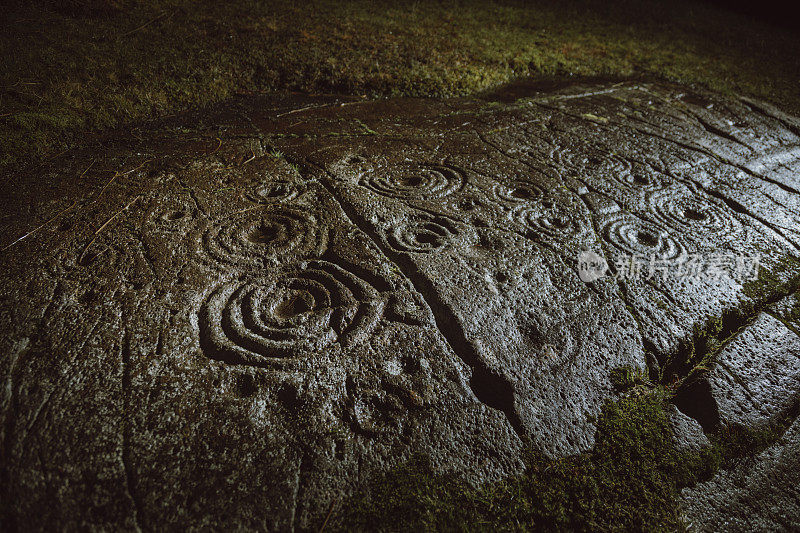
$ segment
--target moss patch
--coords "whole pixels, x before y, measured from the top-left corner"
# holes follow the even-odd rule
[[[747,428],[740,425],[732,425],[721,429],[718,434],[711,436],[715,446],[720,452],[723,467],[730,467],[743,458],[749,457],[764,450],[778,440],[800,414],[800,404],[796,403],[790,410],[777,417],[769,424],[754,428]]]
[[[632,389],[636,386],[645,384],[647,380],[647,376],[640,369],[630,366],[624,366],[622,367],[611,369],[610,378],[612,385],[617,391],[624,392]]]
[[[624,0],[615,2],[493,1],[410,2],[397,0],[377,3],[365,0],[292,2],[279,0],[226,2],[175,0],[72,0],[68,2],[28,1],[4,13],[0,43],[4,63],[0,76],[0,163],[8,164],[52,154],[77,143],[85,132],[165,115],[214,103],[236,94],[272,91],[337,92],[373,96],[405,95],[440,96],[471,94],[519,77],[545,75],[654,76],[767,99],[792,112],[800,110],[800,76],[795,59],[800,53],[800,42],[790,30],[775,29],[708,6],[691,3]]]
[[[761,266],[757,279],[745,283],[742,288],[743,293],[757,305],[762,305],[766,302],[770,302],[795,292],[800,284],[800,261],[796,256],[785,255],[770,270]]]
[[[680,488],[709,477],[720,466],[722,445],[717,445],[699,452],[678,452],[672,448],[668,418],[664,409],[667,394],[663,388],[647,389],[638,386],[629,396],[606,404],[597,422],[596,444],[591,452],[553,461],[533,453],[528,456],[526,472],[519,477],[478,489],[471,488],[451,477],[430,475],[423,460],[415,460],[375,483],[368,493],[341,507],[347,511],[332,517],[333,525],[340,529],[422,530],[493,529],[535,530],[539,529],[606,530],[678,529],[680,525],[677,503]]]

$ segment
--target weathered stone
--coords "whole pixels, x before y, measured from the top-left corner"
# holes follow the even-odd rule
[[[746,461],[733,469],[720,471],[712,480],[683,490],[681,504],[685,521],[690,531],[795,531],[800,528],[800,485],[797,480],[800,469],[800,420],[796,420],[777,443],[754,458]]]
[[[503,96],[446,100],[399,99],[379,101],[283,96],[247,98],[141,131],[135,139],[116,137],[6,178],[9,190],[0,261],[0,338],[2,498],[10,521],[32,528],[315,528],[330,508],[376,476],[416,455],[424,455],[437,473],[454,472],[475,485],[520,472],[525,445],[554,457],[590,449],[594,439],[593,419],[616,394],[610,376],[618,367],[659,371],[676,349],[724,312],[764,304],[775,294],[753,295],[733,268],[735,256],[756,256],[779,282],[788,280],[800,246],[798,196],[792,181],[800,139],[794,121],[753,104],[707,95],[712,107],[685,101],[683,89],[665,85],[572,86],[552,93],[530,88],[527,98],[502,103]],[[753,416],[784,408],[770,390],[792,391],[789,337],[772,338],[779,323],[730,352],[741,375],[762,384]],[[582,282],[578,256],[589,251],[611,264],[616,275]],[[719,267],[713,272],[686,271],[690,258]],[[773,359],[750,361],[746,347],[764,341],[759,353]],[[634,258],[645,270],[625,272]]]
[[[719,425],[739,425],[751,428],[766,425],[788,412],[800,397],[800,337],[771,315],[762,313],[750,324],[717,354],[714,368],[701,380],[684,393],[678,404],[683,411],[695,417],[709,430]]]
[[[796,332],[800,332],[800,296],[796,293],[779,300],[769,307],[768,311],[774,316],[785,323],[788,327]]]
[[[675,448],[682,451],[696,451],[710,445],[708,437],[704,434],[701,426],[693,419],[684,414],[673,405],[669,404],[667,408],[670,427]]]

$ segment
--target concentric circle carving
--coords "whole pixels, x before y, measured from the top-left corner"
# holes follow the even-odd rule
[[[374,329],[383,307],[383,301],[376,289],[363,279],[337,265],[323,261],[313,261],[300,267],[257,280],[237,281],[224,284],[211,293],[199,314],[199,327],[203,348],[210,357],[232,363],[241,364],[264,365],[279,359],[303,357],[320,351],[336,343],[348,345],[359,342]]]

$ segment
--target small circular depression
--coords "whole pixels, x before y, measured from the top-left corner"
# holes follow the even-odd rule
[[[246,236],[247,240],[255,244],[268,244],[276,240],[280,234],[280,230],[276,225],[268,224],[263,224],[256,227]]]
[[[565,217],[551,217],[547,219],[548,224],[552,227],[561,230],[568,228],[570,224],[570,220]]]
[[[186,216],[185,212],[178,210],[174,211],[171,211],[165,214],[162,218],[165,220],[170,221],[174,221],[179,220],[185,217]]]
[[[633,182],[637,185],[646,186],[651,184],[651,182],[650,178],[644,175],[638,174],[637,174],[633,176]]]
[[[690,208],[686,208],[684,211],[684,217],[690,220],[697,221],[703,221],[707,220],[708,216],[705,212]]]
[[[406,354],[401,357],[401,363],[403,367],[404,372],[409,373],[413,373],[418,371],[421,367],[419,358],[415,357]]]
[[[254,377],[250,374],[245,373],[239,376],[236,381],[236,390],[238,395],[243,398],[248,398],[253,396],[258,391],[258,387]]]
[[[79,297],[79,301],[84,304],[90,304],[98,299],[98,295],[96,291],[92,289],[88,289]]]
[[[438,237],[434,234],[426,231],[415,233],[415,239],[418,243],[432,246],[438,243]]]
[[[528,200],[534,197],[534,193],[530,189],[523,187],[518,187],[511,191],[511,196],[518,199],[524,200]]]
[[[658,245],[658,237],[649,232],[645,231],[637,231],[636,237],[639,243],[645,246],[653,248]]]
[[[406,186],[413,187],[419,187],[423,182],[423,177],[416,175],[412,175],[404,178],[403,182]]]
[[[279,198],[289,193],[288,186],[281,184],[270,187],[266,187],[261,190],[262,196],[266,198]]]
[[[91,265],[97,261],[99,257],[100,257],[108,250],[106,249],[96,251],[92,250],[88,250],[83,253],[77,260],[77,264],[85,267]]]
[[[293,384],[286,383],[277,391],[277,400],[286,408],[291,410],[296,409],[300,406],[300,401],[299,392],[296,386]]]
[[[303,314],[312,310],[314,304],[312,296],[307,293],[300,293],[291,295],[276,306],[274,310],[275,317],[284,318],[289,318]]]

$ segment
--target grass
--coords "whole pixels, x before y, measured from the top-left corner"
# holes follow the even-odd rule
[[[0,165],[15,164],[52,155],[78,143],[87,133],[208,105],[238,94],[278,91],[335,92],[372,96],[446,96],[471,94],[519,77],[544,75],[647,76],[679,81],[768,100],[791,112],[800,111],[800,39],[789,30],[775,29],[708,6],[650,0],[599,2],[441,0],[437,2],[316,0],[301,2],[243,0],[234,2],[171,0],[72,0],[68,2],[35,1],[4,11],[0,44],[4,63],[0,78]]]

